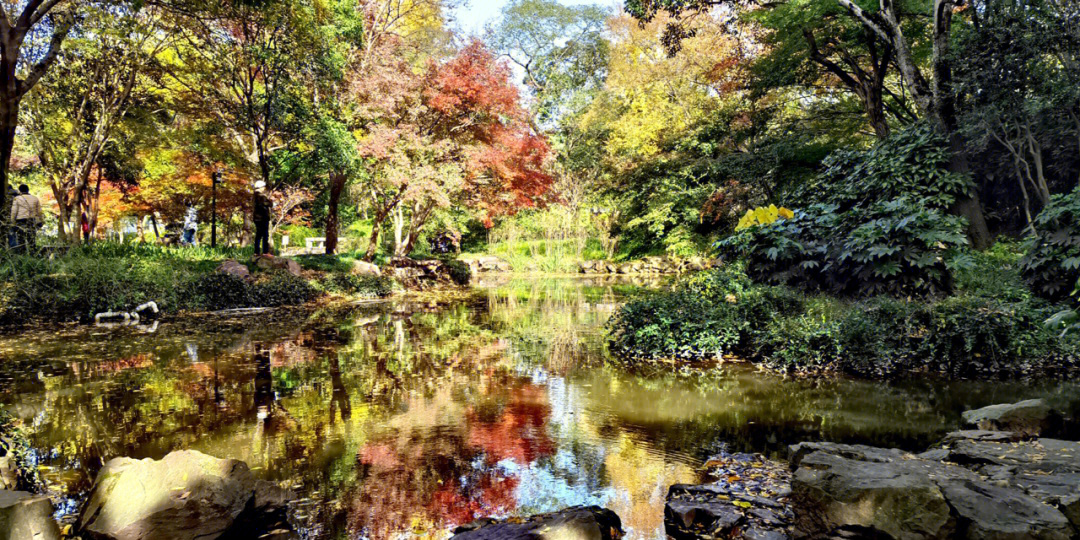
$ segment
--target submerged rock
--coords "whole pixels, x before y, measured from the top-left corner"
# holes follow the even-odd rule
[[[52,516],[53,506],[48,498],[21,491],[0,490],[0,540],[60,540],[60,531]]]
[[[261,534],[257,527],[262,526],[267,530],[280,524],[286,495],[281,491],[258,481],[244,462],[230,459],[219,459],[194,451],[177,451],[160,460],[121,458],[111,459],[100,471],[80,515],[78,529],[85,537],[115,540],[137,540],[163,538],[186,540],[219,538],[228,533],[228,537],[256,538]]]
[[[1056,435],[1063,427],[1063,416],[1060,412],[1053,409],[1042,399],[1033,399],[1010,404],[997,404],[974,410],[965,411],[962,415],[964,428],[1003,432],[1012,432],[1027,436],[1041,436]]]
[[[454,532],[453,540],[462,540],[613,540],[621,538],[623,534],[619,517],[612,511],[595,506],[575,507],[547,514],[537,515],[522,519],[492,520],[480,520],[458,528]]]

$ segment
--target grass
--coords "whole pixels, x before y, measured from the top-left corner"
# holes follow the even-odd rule
[[[15,325],[38,321],[88,321],[97,313],[112,311],[128,311],[147,301],[155,301],[164,313],[173,313],[184,310],[212,310],[239,307],[282,305],[302,303],[325,291],[318,282],[329,274],[345,274],[351,269],[355,255],[301,258],[302,267],[317,275],[313,283],[295,276],[255,271],[253,284],[238,280],[222,281],[215,269],[225,260],[249,261],[252,249],[193,247],[174,248],[148,244],[102,243],[73,247],[64,252],[46,256],[22,255],[0,252],[0,324]],[[380,295],[386,284],[362,282],[354,284],[345,294],[369,295],[365,287],[373,287],[372,295]]]

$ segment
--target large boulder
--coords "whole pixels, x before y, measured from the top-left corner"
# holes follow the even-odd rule
[[[245,279],[250,278],[250,271],[246,266],[234,260],[226,260],[217,268],[217,272],[236,276]]]
[[[1043,436],[1054,435],[1061,430],[1063,423],[1063,417],[1061,413],[1054,410],[1042,399],[1033,399],[1010,404],[999,404],[963,412],[962,417],[964,427],[970,429],[1011,432],[1032,436]]]
[[[1028,461],[1029,471],[1048,473],[1048,469],[1069,461],[1071,449],[1056,443],[1025,450],[1015,449],[1030,443],[1000,443],[963,439],[954,444],[961,450],[949,449],[946,458],[980,466],[973,470],[953,463],[924,459],[896,450],[829,444],[801,445],[792,449],[794,472],[791,502],[796,510],[796,524],[800,533],[810,535],[829,535],[840,531],[857,532],[862,535],[892,538],[963,538],[1066,539],[1076,532],[1067,515],[1072,506],[1066,486],[1058,486],[1056,498],[1040,497],[1031,489],[1025,489],[1015,476],[1022,462],[1040,452],[1049,467]],[[1055,488],[1044,484],[1043,489],[1050,493]],[[993,445],[975,450],[971,445]]]
[[[367,261],[355,260],[352,264],[350,271],[351,274],[365,276],[381,276],[381,269],[376,265]]]
[[[588,507],[575,507],[547,514],[533,516],[523,519],[511,519],[499,521],[489,519],[476,521],[455,530],[453,539],[458,540],[611,540],[620,539],[623,535],[620,518],[612,511],[594,506]]]
[[[299,264],[294,260],[282,257],[278,257],[267,254],[265,255],[260,255],[255,258],[255,262],[258,268],[262,270],[284,270],[295,276],[300,276],[302,270]]]
[[[27,492],[18,491],[0,490],[0,540],[60,540],[60,531],[52,516],[53,510],[53,505],[47,497],[34,495]]]
[[[1040,439],[1019,443],[969,439],[954,441],[947,449],[947,460],[967,466],[980,473],[996,484],[1013,487],[1044,504],[1057,508],[1068,520],[1076,531],[1080,532],[1080,443],[1050,439]]]
[[[955,526],[949,506],[941,490],[931,477],[931,468],[911,466],[915,460],[866,461],[823,451],[816,451],[802,457],[792,481],[792,504],[796,509],[796,525],[799,531],[808,534],[828,534],[841,529],[865,530],[868,534],[894,538],[943,538],[950,535]],[[958,475],[973,474],[959,467],[948,470],[942,465],[939,472]]]
[[[163,538],[178,540],[209,540],[224,536],[257,536],[252,524],[280,522],[276,518],[283,510],[283,497],[281,493],[258,482],[244,462],[231,459],[219,459],[191,450],[172,452],[161,460],[121,458],[111,459],[100,471],[80,515],[77,529],[87,538],[115,540],[145,540]]]

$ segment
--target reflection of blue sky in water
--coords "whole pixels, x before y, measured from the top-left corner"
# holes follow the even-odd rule
[[[496,465],[504,475],[517,477],[518,481],[514,496],[519,503],[518,511],[528,513],[548,512],[572,506],[587,505],[596,505],[605,506],[615,493],[613,488],[594,490],[579,481],[588,474],[578,467],[571,453],[561,449],[552,460],[546,460],[523,466],[513,460],[507,459],[501,461]]]

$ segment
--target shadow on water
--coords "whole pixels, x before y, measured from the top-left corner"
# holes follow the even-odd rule
[[[162,324],[153,335],[133,329],[100,330],[72,327],[0,337],[0,403],[23,421],[49,486],[77,503],[104,461],[117,456],[160,458],[172,450],[189,448],[246,461],[259,476],[291,486],[303,497],[294,507],[294,518],[309,538],[444,536],[449,528],[480,516],[528,514],[578,504],[603,504],[620,513],[633,538],[662,537],[663,498],[670,483],[694,481],[701,461],[720,447],[782,455],[788,443],[823,439],[921,449],[957,425],[960,412],[968,408],[1038,396],[1063,402],[1078,386],[1064,383],[987,383],[914,380],[888,384],[846,380],[798,381],[761,374],[742,366],[729,366],[696,376],[657,370],[638,372],[617,367],[606,359],[602,325],[621,301],[638,289],[632,284],[559,279],[504,281],[479,290],[471,299],[447,303],[405,301],[320,311],[285,310],[244,317],[201,317]]]

